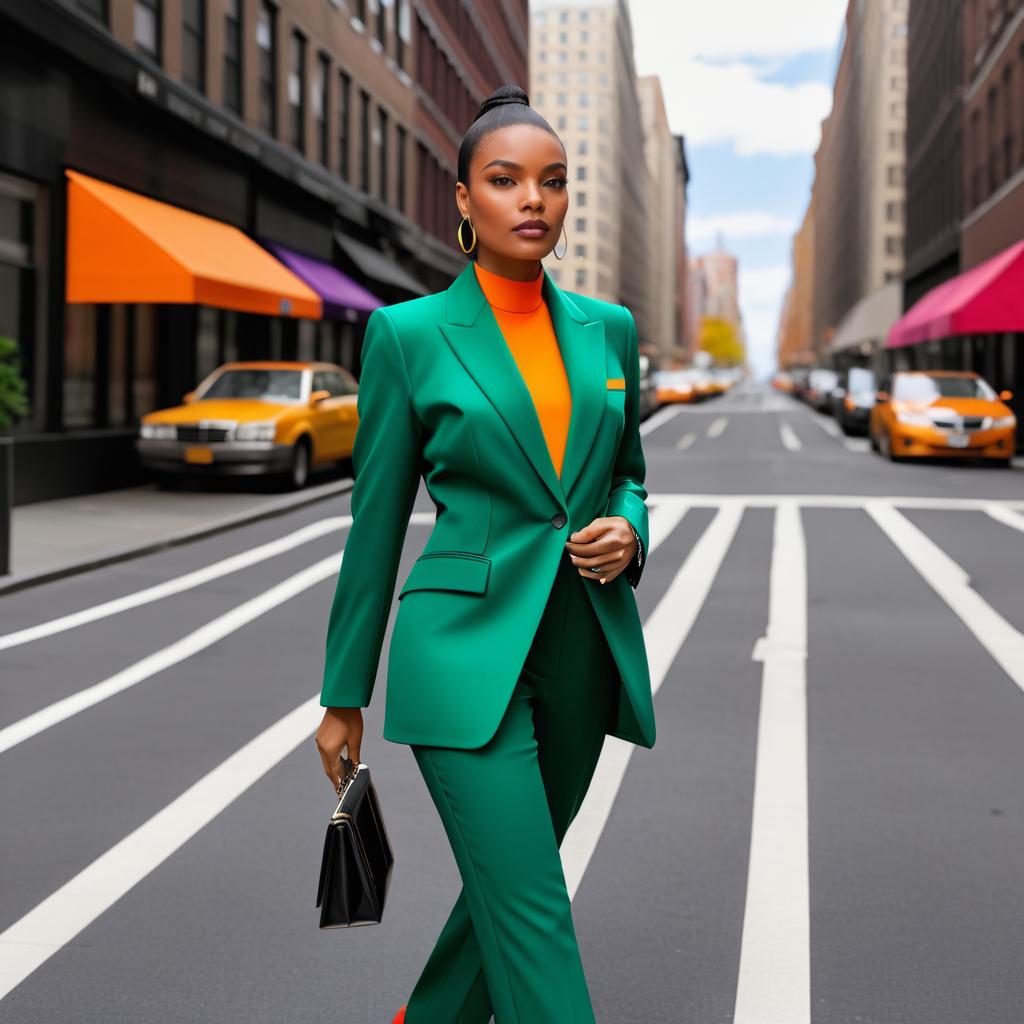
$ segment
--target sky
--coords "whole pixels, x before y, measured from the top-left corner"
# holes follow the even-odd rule
[[[671,132],[684,135],[691,179],[688,187],[687,242],[692,256],[712,250],[720,233],[726,249],[739,258],[739,295],[751,368],[759,378],[774,370],[779,314],[791,274],[791,244],[809,200],[813,176],[813,155],[820,139],[820,122],[831,110],[831,91],[847,0],[677,0],[630,0],[637,74],[660,76]]]

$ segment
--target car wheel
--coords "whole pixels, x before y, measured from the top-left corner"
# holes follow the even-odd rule
[[[1012,457],[1008,457],[989,460],[991,461],[989,462],[999,468],[1008,469],[1012,468],[1013,464]]]
[[[304,488],[308,480],[310,465],[310,445],[306,439],[301,439],[293,446],[288,475],[288,481],[290,489],[297,490]]]
[[[873,452],[879,452],[879,445],[875,434],[869,427],[868,434],[870,447]]]
[[[883,457],[893,462],[897,461],[897,456],[894,455],[891,432],[884,431],[879,437],[878,448]]]

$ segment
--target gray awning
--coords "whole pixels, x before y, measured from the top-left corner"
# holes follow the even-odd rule
[[[373,281],[394,286],[416,295],[427,295],[431,292],[423,283],[393,260],[377,249],[335,231],[335,238],[338,244],[355,264]]]
[[[888,283],[869,294],[856,303],[839,324],[828,351],[834,353],[864,344],[880,346],[885,342],[891,327],[902,315],[902,285],[898,280]]]

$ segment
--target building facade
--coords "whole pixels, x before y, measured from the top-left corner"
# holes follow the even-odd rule
[[[15,425],[15,498],[18,503],[124,485],[140,479],[132,446],[140,415],[177,401],[217,364],[232,358],[327,358],[357,370],[365,314],[343,309],[318,319],[250,312],[198,303],[153,301],[66,302],[69,170],[239,229],[262,246],[281,245],[348,275],[386,303],[444,288],[465,263],[456,246],[455,159],[458,142],[483,98],[499,84],[527,79],[526,0],[471,6],[454,0],[65,0],[0,1],[0,334],[16,338],[30,400],[30,413]]]

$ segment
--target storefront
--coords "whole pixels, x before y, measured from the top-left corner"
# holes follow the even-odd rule
[[[381,284],[365,273],[338,239],[374,239],[390,254],[407,242],[402,225],[367,205],[350,186],[176,86],[101,32],[42,3],[19,7],[0,33],[0,335],[16,340],[29,409],[12,427],[16,505],[127,485],[143,480],[132,446],[141,414],[177,402],[222,361],[247,358],[326,359],[358,372],[358,354],[367,315],[374,307],[432,290],[380,251],[374,272],[392,275]]]

